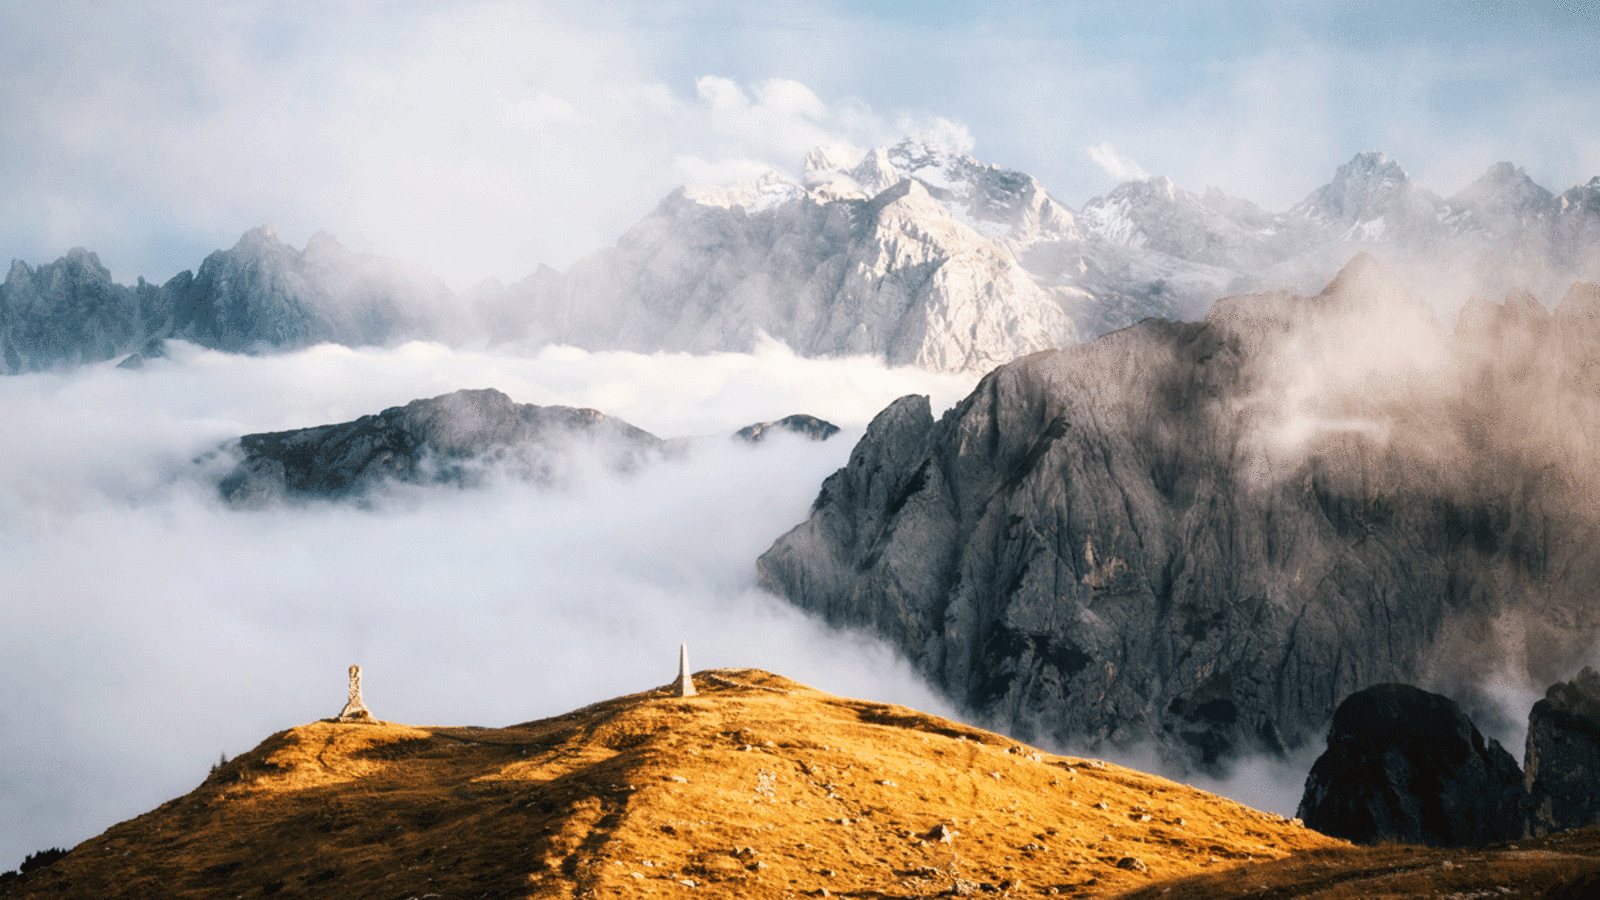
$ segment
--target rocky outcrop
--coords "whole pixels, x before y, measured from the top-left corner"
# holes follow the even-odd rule
[[[1409,685],[1382,684],[1354,693],[1337,707],[1328,738],[1328,750],[1313,764],[1297,814],[1308,826],[1325,834],[1364,844],[1391,841],[1439,846],[1479,846],[1521,836],[1522,771],[1497,741],[1486,740],[1454,701]]]
[[[1525,758],[1525,786],[1528,797],[1526,831],[1531,836],[1600,824],[1600,675],[1586,666],[1572,681],[1554,684],[1530,712]]]
[[[756,423],[741,429],[734,434],[736,438],[758,444],[774,433],[790,433],[817,440],[826,440],[837,434],[840,430],[838,426],[816,417],[805,414],[796,414],[771,422]]]
[[[361,497],[388,483],[474,486],[492,477],[512,477],[547,483],[565,481],[593,465],[609,471],[630,471],[662,447],[658,438],[619,420],[589,409],[518,404],[499,391],[488,389],[461,391],[392,408],[350,422],[291,431],[246,435],[238,441],[239,463],[219,481],[222,497],[235,506],[257,506],[277,499]]]
[[[904,397],[878,415],[841,470],[825,480],[808,519],[778,541],[757,563],[763,586],[833,623],[881,634],[963,709],[1017,734],[1046,736],[1069,746],[1155,742],[1169,754],[1207,766],[1243,750],[1297,746],[1325,726],[1341,698],[1376,682],[1423,680],[1468,684],[1506,659],[1526,660],[1529,678],[1548,682],[1571,670],[1600,632],[1600,613],[1588,599],[1600,569],[1587,537],[1600,482],[1591,449],[1600,439],[1600,402],[1586,386],[1600,364],[1600,290],[1575,286],[1552,315],[1538,304],[1484,304],[1481,320],[1449,337],[1369,259],[1358,258],[1320,296],[1258,295],[1224,300],[1199,324],[1147,321],[1078,347],[1035,354],[995,370],[963,401],[936,420],[925,397]]]

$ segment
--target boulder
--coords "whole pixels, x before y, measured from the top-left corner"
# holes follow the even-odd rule
[[[1525,757],[1526,833],[1531,836],[1600,824],[1600,674],[1587,666],[1571,681],[1554,684],[1530,712]]]
[[[1326,834],[1364,844],[1391,841],[1439,846],[1480,846],[1519,836],[1522,773],[1509,753],[1492,739],[1486,740],[1453,700],[1405,684],[1381,684],[1350,695],[1335,712],[1326,751],[1313,765],[1297,815],[1307,826]]]

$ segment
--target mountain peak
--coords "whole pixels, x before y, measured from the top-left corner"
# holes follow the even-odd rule
[[[1369,184],[1388,182],[1404,182],[1409,180],[1409,175],[1398,163],[1391,159],[1382,151],[1373,150],[1358,153],[1348,162],[1340,166],[1335,175],[1334,183],[1338,184],[1355,182]]]
[[[1554,204],[1554,195],[1528,177],[1525,171],[1509,162],[1498,162],[1490,167],[1486,173],[1450,200],[1452,204],[1493,216],[1525,216],[1545,214]]]
[[[259,252],[284,246],[279,239],[274,224],[268,223],[246,231],[236,243],[233,249],[240,252]]]

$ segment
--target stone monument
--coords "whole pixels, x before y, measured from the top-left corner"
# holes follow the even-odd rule
[[[686,642],[680,644],[680,660],[679,675],[672,687],[677,696],[682,697],[694,696],[696,692],[691,677],[688,660]]]
[[[363,703],[361,693],[361,669],[359,665],[351,665],[349,669],[349,688],[347,702],[335,721],[343,723],[360,722],[373,722],[373,717]]]

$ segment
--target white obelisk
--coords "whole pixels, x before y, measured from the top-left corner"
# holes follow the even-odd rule
[[[696,693],[691,677],[687,652],[686,641],[680,644],[680,658],[679,675],[673,687],[678,697],[693,697]]]

